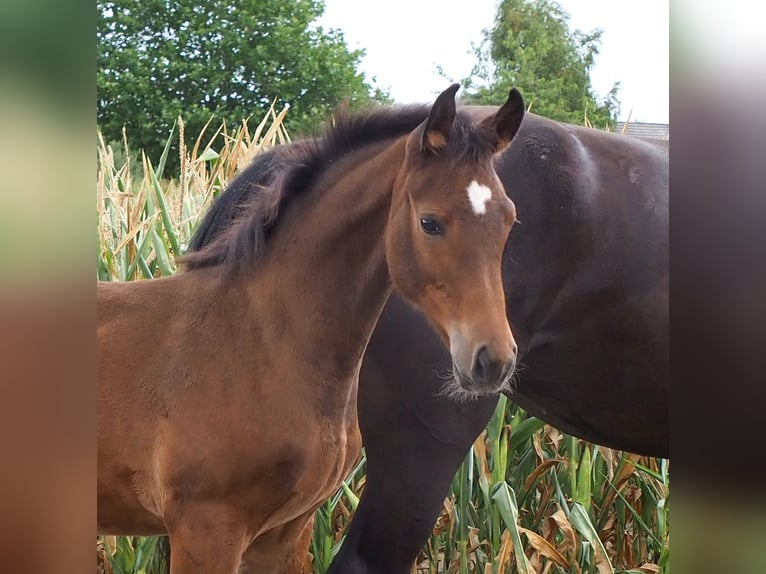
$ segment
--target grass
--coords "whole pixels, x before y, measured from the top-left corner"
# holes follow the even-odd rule
[[[615,451],[565,435],[501,397],[490,423],[472,447],[454,480],[433,533],[412,569],[413,573],[556,574],[669,573],[669,462]],[[208,126],[189,149],[184,144],[183,122],[179,119],[160,159],[134,155],[125,141],[109,146],[98,133],[97,215],[98,223],[97,278],[106,281],[126,281],[158,277],[175,273],[174,258],[182,253],[210,202],[225,188],[229,180],[260,151],[290,140],[281,123],[287,110],[272,110],[251,133],[246,123],[229,130],[225,124],[213,130]],[[317,511],[310,551],[315,574],[324,574],[339,547],[364,487],[366,465],[364,456],[336,494]],[[167,572],[167,540],[148,537],[106,537],[97,539],[98,568],[104,572],[158,574]],[[176,139],[180,141],[180,173],[164,173],[169,150]]]

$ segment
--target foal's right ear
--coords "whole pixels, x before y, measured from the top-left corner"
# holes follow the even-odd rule
[[[510,143],[516,134],[522,122],[525,111],[523,99],[520,93],[516,88],[512,88],[506,101],[498,110],[496,113],[482,121],[481,125],[487,128],[496,135],[497,141],[494,146],[495,154],[503,151]]]
[[[421,151],[428,152],[436,154],[446,147],[455,117],[456,111],[455,95],[461,85],[454,83],[440,94],[433,105],[426,121],[421,140]]]

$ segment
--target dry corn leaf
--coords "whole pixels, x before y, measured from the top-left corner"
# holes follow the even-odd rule
[[[564,568],[569,568],[569,561],[547,540],[535,532],[519,526],[519,531],[526,535],[530,545],[539,553]]]
[[[497,571],[500,573],[510,570],[510,565],[513,557],[514,549],[512,538],[508,530],[503,530],[501,537],[500,549],[496,557],[495,562],[497,565]]]
[[[622,490],[622,488],[635,470],[635,466],[631,461],[636,461],[640,456],[629,453],[625,453],[624,457],[626,461],[619,473],[612,482],[615,488],[611,488],[605,497],[602,506],[607,507],[611,506],[616,496],[616,491]]]
[[[541,462],[545,461],[546,457],[543,449],[540,436],[541,437],[540,433],[536,433],[532,435],[532,441],[533,447],[537,456],[537,459]]]
[[[565,537],[565,543],[562,547],[562,551],[573,550],[577,548],[577,540],[574,528],[569,521],[561,508],[559,508],[551,517],[563,532]]]
[[[524,490],[529,490],[536,479],[548,470],[553,466],[557,464],[566,464],[567,461],[561,458],[551,458],[546,460],[537,466],[528,476],[524,484]]]
[[[489,468],[485,439],[487,434],[485,429],[475,441],[473,445],[474,452],[479,462],[480,467],[480,471],[483,477],[491,484],[491,472]]]
[[[542,571],[542,558],[540,554],[533,549],[527,551],[528,564],[529,564],[531,568],[531,572],[538,573]]]
[[[563,434],[559,431],[553,427],[546,425],[545,435],[553,448],[555,453],[558,454],[560,444],[563,438]]]

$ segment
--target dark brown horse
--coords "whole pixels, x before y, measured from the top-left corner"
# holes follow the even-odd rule
[[[517,206],[519,222],[505,248],[503,274],[508,316],[519,346],[521,365],[510,397],[528,412],[569,433],[606,446],[653,456],[668,457],[668,142],[643,140],[562,124],[528,113],[512,146],[497,159],[496,168],[508,194]],[[494,411],[495,396],[457,402],[443,396],[440,375],[450,369],[450,357],[423,317],[394,295],[386,305],[369,344],[362,367],[359,391],[359,419],[367,457],[367,484],[345,540],[329,571],[333,573],[407,573],[430,533],[455,472]],[[277,148],[261,156],[215,201],[189,246],[198,250],[230,225],[240,207],[253,194],[253,185],[276,177],[283,148]],[[494,108],[470,108],[478,118],[494,113]]]
[[[304,563],[316,508],[338,488],[361,451],[357,420],[357,381],[365,347],[392,288],[426,315],[451,350],[455,386],[471,393],[495,393],[508,384],[518,352],[506,318],[500,259],[516,212],[494,169],[493,157],[511,142],[525,114],[522,99],[515,89],[499,110],[475,123],[468,113],[455,114],[455,84],[439,96],[434,105],[381,110],[357,116],[340,116],[324,138],[302,142],[280,156],[279,173],[242,208],[240,220],[204,249],[186,257],[187,271],[165,279],[98,285],[98,524],[103,533],[170,535],[172,573],[232,573],[240,566],[254,572],[299,572]]]

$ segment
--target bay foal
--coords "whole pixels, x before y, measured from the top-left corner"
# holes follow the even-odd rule
[[[260,572],[298,572],[304,563],[315,509],[338,488],[360,452],[356,405],[357,383],[361,360],[373,329],[393,286],[407,301],[421,309],[451,352],[456,386],[478,393],[495,393],[506,386],[514,370],[517,348],[506,318],[500,258],[516,212],[494,171],[493,158],[511,143],[525,113],[521,96],[514,89],[497,112],[478,122],[455,112],[455,84],[440,95],[432,107],[391,108],[337,119],[324,137],[292,146],[272,184],[256,192],[236,224],[208,246],[186,257],[187,270],[170,278],[98,286],[98,520],[101,533],[170,534],[171,574],[235,572],[244,557],[243,569]]]

